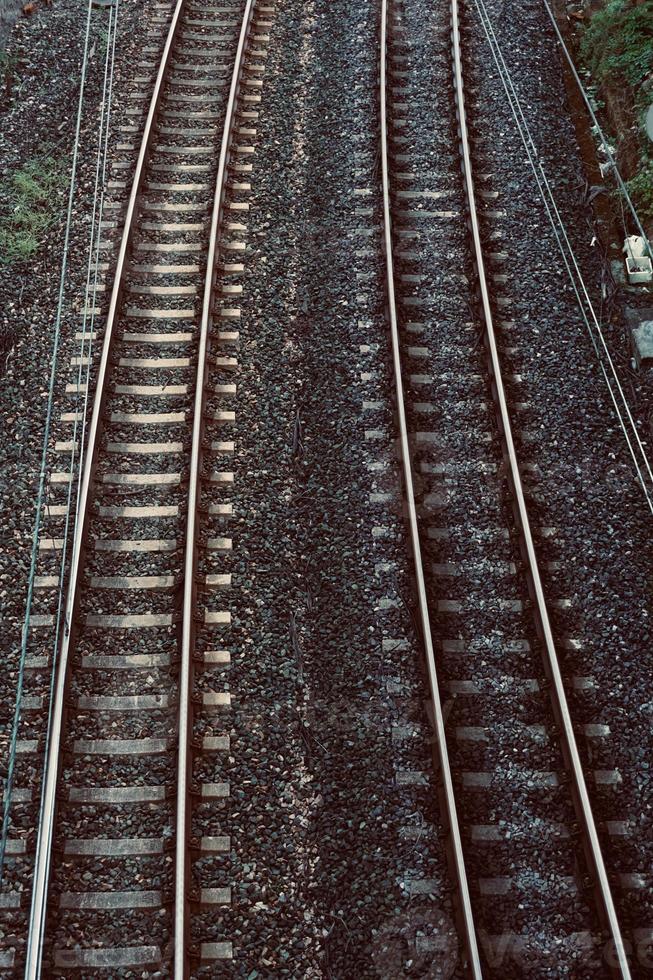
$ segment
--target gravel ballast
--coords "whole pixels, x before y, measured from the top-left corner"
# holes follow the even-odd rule
[[[51,8],[42,7],[31,19],[19,19],[9,40],[7,51],[16,61],[16,77],[11,92],[0,105],[2,173],[7,181],[25,165],[46,155],[59,162],[64,179],[58,196],[51,201],[54,223],[30,263],[2,267],[0,294],[2,298],[0,406],[4,434],[0,451],[0,490],[4,517],[0,569],[3,631],[2,742],[6,760],[13,716],[41,454],[67,203],[66,173],[70,173],[87,9],[64,1]],[[66,470],[69,458],[55,444],[71,439],[71,424],[60,421],[63,413],[77,406],[66,386],[77,383],[77,371],[69,360],[80,352],[81,311],[84,306],[90,226],[105,55],[103,36],[108,25],[106,11],[92,14],[89,56],[72,223],[47,470],[50,503],[64,499],[61,486],[49,482],[52,472]],[[18,758],[10,838],[12,849],[26,845],[26,854],[7,858],[3,888],[10,908],[15,893],[24,892],[21,910],[3,912],[2,945],[5,965],[20,963],[24,954],[40,775],[40,761],[25,744]],[[120,6],[113,82],[111,159],[120,160],[118,125],[128,123],[129,96],[134,90],[133,65],[143,45],[164,42],[166,11],[152,6],[145,9],[127,1]],[[52,636],[48,628],[31,629],[19,740],[36,740],[37,751],[43,752],[47,715],[38,701],[48,690],[50,679],[46,660],[51,656]],[[58,575],[60,553],[40,550],[39,575]],[[37,590],[33,607],[35,617],[51,613],[51,590]],[[61,534],[62,519],[45,520],[42,539],[49,543]],[[37,657],[46,657],[43,670],[28,666]],[[118,221],[106,208],[105,221]],[[119,202],[119,189],[108,196]],[[20,801],[27,790],[31,797]]]
[[[445,963],[451,961],[452,919],[428,765],[428,739],[421,706],[420,654],[411,623],[407,551],[399,507],[386,508],[371,501],[383,480],[396,497],[397,480],[391,456],[390,372],[386,354],[377,358],[376,398],[383,399],[388,441],[381,451],[369,442],[363,402],[369,397],[362,378],[370,366],[362,318],[371,314],[380,338],[385,339],[381,254],[358,255],[371,229],[354,190],[375,185],[377,64],[374,42],[379,27],[375,9],[341,3],[277,4],[255,141],[240,322],[239,368],[229,379],[237,384],[232,535],[233,553],[219,569],[233,573],[232,623],[221,643],[232,652],[227,684],[231,695],[231,754],[220,777],[229,780],[231,800],[218,811],[220,831],[232,836],[232,905],[221,914],[222,933],[234,943],[234,976],[379,975],[391,961],[399,976],[412,955],[422,968],[434,953],[414,952],[420,936],[446,935]],[[415,713],[415,747],[393,743],[392,726]],[[357,276],[369,292],[370,314],[359,308]],[[401,777],[408,770],[426,775],[413,783]],[[388,469],[379,476],[379,459],[385,454]]]
[[[232,613],[218,646],[230,651],[230,665],[197,671],[197,693],[230,692],[229,753],[199,759],[195,777],[230,784],[229,797],[193,808],[193,834],[231,836],[231,851],[218,862],[199,856],[194,870],[203,887],[232,888],[229,904],[205,907],[192,924],[193,941],[230,941],[234,958],[219,964],[220,975],[244,977],[461,976],[431,756],[428,693],[422,669],[396,455],[389,337],[386,326],[378,178],[378,4],[360,0],[280,0],[275,4],[255,135],[241,138],[255,147],[248,214],[234,214],[247,248],[240,306],[235,424],[212,438],[235,439],[235,450],[215,465],[234,474],[231,521],[202,523],[202,537],[229,533],[234,549],[202,558],[202,571],[233,575],[218,604]],[[431,344],[441,379],[426,423],[415,408],[413,424],[446,440],[442,458],[421,451],[418,485],[443,492],[422,522],[433,604],[460,591],[460,620],[443,608],[433,621],[454,765],[460,774],[495,769],[490,787],[460,792],[466,827],[498,827],[498,836],[476,845],[469,868],[477,903],[478,879],[512,877],[512,890],[478,903],[484,933],[510,937],[503,950],[487,952],[489,976],[598,977],[605,966],[572,937],[597,930],[586,894],[569,890],[575,842],[565,835],[574,820],[565,786],[541,793],[540,774],[563,770],[550,727],[550,714],[525,593],[513,639],[528,635],[533,649],[505,642],[504,609],[512,544],[500,544],[486,562],[493,527],[510,527],[509,500],[499,480],[478,466],[487,428],[498,445],[485,381],[466,383],[485,370],[475,327],[468,328],[470,295],[454,124],[446,4],[408,0],[402,5],[410,55],[401,84],[411,107],[406,126],[396,130],[424,188],[449,191],[459,216],[427,241],[419,261],[420,284],[402,286],[405,296],[434,298],[419,315],[427,330],[410,345]],[[615,883],[615,895],[628,939],[651,924],[651,860],[650,519],[524,160],[523,153],[470,2],[464,39],[476,168],[499,195],[483,212],[487,236],[499,229],[509,260],[491,268],[513,325],[500,334],[505,370],[523,377],[508,395],[521,404],[515,421],[527,482],[547,593],[555,600],[552,623],[565,651],[563,668],[609,869],[643,877]],[[30,266],[2,272],[0,413],[5,437],[0,448],[0,492],[5,513],[0,571],[3,624],[2,734],[7,741],[12,716],[63,225],[60,219]],[[598,298],[602,271],[578,191],[583,179],[549,23],[537,0],[488,4],[583,267]],[[24,58],[20,87],[0,108],[0,153],[10,169],[26,162],[34,143],[55,143],[65,158],[72,138],[78,67],[85,12],[65,1],[16,26],[9,46]],[[55,416],[63,412],[83,288],[101,59],[98,40],[85,120],[69,277],[70,314],[63,334]],[[114,100],[117,121],[126,107],[135,63],[153,13],[125,2],[121,6]],[[156,911],[137,917],[115,911],[96,916],[95,927],[145,943],[168,943],[169,925]],[[621,326],[606,331],[645,432],[647,383],[629,375]],[[133,759],[114,783],[172,781],[173,758]],[[141,835],[164,836],[172,816],[144,807],[118,811]],[[23,953],[26,910],[3,911],[2,949]],[[105,859],[78,866],[101,890],[114,889],[125,866]],[[126,692],[114,676],[99,670],[82,675],[74,694]],[[121,737],[159,735],[165,714],[133,715]],[[82,805],[78,814],[87,834],[119,836],[98,810]],[[30,855],[9,862],[7,889],[26,889],[31,871]],[[444,525],[476,529],[450,554],[434,532]],[[42,738],[46,713],[38,706],[25,714],[20,738]],[[99,712],[72,735],[105,737],[114,719]],[[33,840],[33,808],[17,804],[14,835]],[[175,644],[172,631],[156,632],[137,651],[152,653]],[[457,728],[490,731],[489,748],[458,738]],[[100,473],[132,469],[133,458],[115,453]],[[441,567],[453,560],[466,570],[452,590]],[[157,559],[143,553],[135,566],[140,575],[160,571]],[[217,648],[214,631],[199,630],[198,654]],[[163,610],[168,600],[158,594],[129,611]],[[127,184],[134,154],[113,150]],[[30,693],[47,688],[44,669],[30,674]],[[141,468],[159,473],[174,463],[152,457]],[[173,537],[178,529],[174,521],[156,525],[156,536]],[[68,912],[67,944],[84,938]],[[200,731],[214,732],[212,712],[198,713]],[[139,402],[127,396],[115,400],[121,411],[138,411]],[[129,441],[131,427],[114,423],[111,438]],[[21,786],[35,778],[34,758],[21,769]],[[149,344],[130,344],[132,357],[149,357]],[[153,694],[164,690],[164,669],[153,673]],[[171,411],[169,401],[148,400],[148,411]],[[116,367],[115,382],[133,382],[133,372]],[[182,422],[173,434],[188,450],[187,427]],[[587,738],[583,725],[598,724],[609,730]],[[469,679],[478,685],[472,697],[455,683]],[[114,566],[95,555],[95,573]],[[184,345],[174,343],[165,354],[180,357]],[[156,887],[172,888],[168,868]],[[171,431],[152,427],[153,442]],[[56,573],[55,553],[42,570]],[[95,527],[110,538],[111,521]],[[616,785],[600,777],[617,769]],[[209,411],[226,407],[209,396]],[[644,945],[634,955],[644,970]],[[129,493],[110,502],[131,504]]]
[[[522,373],[525,382],[511,395],[530,404],[520,421],[523,460],[536,462],[539,470],[529,481],[533,522],[560,530],[542,549],[541,559],[560,564],[543,566],[544,585],[551,599],[570,599],[568,609],[552,609],[553,625],[561,646],[569,638],[563,664],[572,714],[579,734],[584,724],[606,725],[605,737],[579,739],[608,866],[614,877],[613,891],[627,941],[632,944],[634,971],[647,965],[646,933],[653,921],[651,902],[651,741],[650,512],[631,465],[627,447],[545,217],[477,18],[470,11],[467,30],[469,81],[475,88],[473,112],[493,121],[491,131],[481,123],[472,130],[478,169],[492,172],[492,186],[500,190],[499,206],[506,214],[491,227],[502,231],[506,242],[518,242],[528,228],[528,261],[538,273],[525,279],[521,262],[506,265],[507,281],[501,292],[508,298],[515,327],[502,337],[505,371]],[[569,116],[556,110],[565,101],[560,66],[547,16],[540,3],[520,3],[518,30],[512,9],[487,4],[492,21],[597,311],[601,311],[602,262],[593,240],[592,215],[582,201],[583,176]],[[633,410],[641,438],[647,443],[650,381],[646,374],[631,375],[618,307],[632,299],[624,295],[603,331]],[[582,691],[572,678],[591,677],[593,684]],[[617,770],[617,783],[606,782],[601,774]],[[622,875],[641,875],[640,884]]]

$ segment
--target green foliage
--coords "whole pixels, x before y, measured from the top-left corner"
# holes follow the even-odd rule
[[[653,160],[644,160],[640,169],[626,184],[634,205],[641,219],[645,221],[653,219]]]
[[[605,7],[594,14],[583,36],[581,43],[581,55],[590,68],[598,83],[612,82],[638,86],[653,68],[653,3],[634,6],[624,0],[609,0]]]
[[[56,220],[59,193],[66,184],[66,176],[62,164],[51,156],[44,156],[29,162],[0,184],[0,264],[8,265],[14,262],[27,260],[35,254],[44,235]]]

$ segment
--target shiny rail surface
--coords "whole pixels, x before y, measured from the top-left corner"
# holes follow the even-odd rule
[[[544,666],[549,680],[552,705],[559,729],[561,746],[571,781],[570,785],[599,913],[612,943],[614,961],[613,968],[618,977],[630,978],[630,971],[594,818],[565,691],[540,574],[512,431],[509,409],[502,376],[478,221],[466,111],[458,0],[451,0],[453,74],[462,168],[468,205],[469,226],[485,327],[485,338],[492,389],[505,456],[508,464],[514,515],[519,534],[530,594],[534,604],[537,631],[542,642]]]
[[[88,531],[88,522],[90,490],[97,463],[101,420],[106,400],[107,381],[114,330],[122,295],[125,268],[133,235],[137,204],[142,187],[145,160],[153,138],[161,96],[169,67],[170,57],[185,0],[177,0],[170,25],[147,116],[133,180],[117,262],[96,384],[96,392],[87,440],[86,458],[78,504],[79,519],[75,528],[62,643],[59,652],[52,710],[51,734],[45,772],[41,814],[39,823],[29,929],[25,980],[34,980],[40,975],[46,919],[48,882],[51,862],[64,706],[70,649],[79,596],[78,587],[81,557]]]
[[[469,237],[481,302],[488,369],[500,437],[510,483],[515,523],[519,536],[528,588],[533,603],[535,626],[542,645],[544,666],[550,685],[550,695],[571,790],[585,856],[592,880],[597,908],[612,947],[613,970],[618,977],[630,978],[629,968],[589,798],[561,674],[535,550],[512,431],[510,413],[503,381],[479,229],[465,103],[458,0],[450,0],[453,87],[458,123],[459,153],[467,203]],[[455,891],[454,895],[459,928],[468,975],[482,977],[482,958],[479,950],[446,740],[423,567],[406,414],[397,311],[397,297],[394,280],[387,90],[388,86],[388,28],[392,4],[384,0],[381,11],[380,107],[381,140],[381,165],[388,314],[392,345],[405,498],[415,570],[417,596],[434,717],[437,760],[442,797],[442,815],[448,837],[447,850]]]
[[[388,0],[382,0],[381,11],[379,96],[380,101],[381,155],[381,175],[383,202],[383,227],[389,324],[391,336],[400,447],[404,485],[404,497],[407,508],[416,583],[419,614],[432,704],[439,777],[441,781],[445,808],[442,817],[446,820],[447,852],[455,885],[454,900],[469,973],[475,978],[481,978],[481,963],[463,851],[460,828],[446,739],[445,725],[436,666],[418,524],[405,403],[394,275],[388,138],[389,134],[387,97],[388,55],[388,26],[391,4]]]
[[[179,980],[190,975],[191,943],[189,933],[191,881],[189,861],[192,781],[194,664],[198,602],[199,524],[197,517],[201,503],[207,367],[210,352],[221,221],[247,39],[256,6],[255,0],[245,0],[222,133],[213,201],[197,347],[198,357],[193,399],[194,405],[183,568],[177,745],[174,893],[174,975]],[[64,633],[58,663],[52,710],[52,733],[47,756],[31,906],[26,978],[40,976],[47,915],[49,878],[55,837],[56,792],[61,770],[62,731],[79,608],[84,549],[87,545],[92,488],[98,462],[114,340],[143,182],[144,168],[157,123],[157,116],[169,69],[173,45],[187,0],[177,0],[145,123],[119,249],[100,361],[79,501],[79,517],[73,544]],[[459,127],[460,152],[469,212],[469,229],[480,291],[492,388],[514,502],[515,519],[519,532],[550,689],[588,865],[591,870],[596,900],[614,948],[616,974],[627,979],[630,973],[594,821],[565,694],[536,557],[513,438],[494,328],[477,215],[465,107],[458,0],[451,0],[453,77]],[[392,345],[403,474],[420,618],[435,724],[435,747],[441,784],[448,855],[455,884],[455,903],[467,972],[476,979],[482,976],[482,959],[477,938],[445,731],[422,556],[408,433],[394,275],[388,127],[388,30],[391,2],[382,0],[380,76],[381,170],[388,311]]]
[[[180,677],[177,791],[175,921],[175,977],[180,980],[190,974],[188,960],[190,941],[188,926],[190,881],[188,864],[190,796],[192,773],[191,767],[193,726],[192,721],[193,665],[195,649],[195,626],[197,610],[198,521],[197,512],[200,504],[208,348],[213,324],[213,302],[217,274],[216,261],[230,153],[236,118],[236,108],[248,35],[255,8],[255,0],[246,1],[226,110],[218,167],[209,241],[199,338],[198,363],[195,391],[184,569],[184,588]]]
[[[177,0],[158,70],[144,126],[121,238],[107,317],[81,483],[65,615],[66,626],[59,654],[36,857],[25,977],[36,978],[41,974],[48,908],[48,889],[55,843],[56,795],[61,773],[67,697],[83,587],[84,554],[89,542],[89,528],[93,499],[93,486],[100,457],[117,328],[122,312],[126,278],[139,221],[147,218],[145,164],[158,131],[159,118],[167,87],[201,84],[178,76],[175,82],[177,41],[187,27],[189,0]],[[215,282],[215,254],[234,117],[234,113],[248,29],[251,24],[254,0],[247,0],[238,13],[238,43],[222,133],[219,163],[211,207],[210,233],[200,329],[194,338],[196,351],[198,346],[197,387],[194,391],[195,408],[191,475],[187,493],[187,523],[185,567],[189,572],[183,588],[182,631],[184,643],[180,667],[177,739],[168,751],[176,751],[178,783],[181,789],[177,799],[175,827],[177,832],[174,886],[174,974],[179,978],[189,975],[188,954],[188,912],[189,876],[187,810],[192,729],[189,706],[192,690],[191,646],[192,624],[196,611],[195,566],[195,522],[201,461],[201,418],[204,395],[205,361],[211,321],[212,294]],[[136,292],[159,295],[191,293],[192,287],[143,287]],[[195,185],[151,185],[158,190],[192,190]],[[190,58],[195,42],[211,42],[209,36],[191,32]],[[157,169],[191,171],[203,168],[166,165]],[[150,247],[169,254],[178,248],[174,245],[155,245]],[[152,339],[174,341],[177,335],[154,334]],[[197,211],[198,205],[183,203],[178,211]],[[228,7],[206,9],[229,16]],[[174,207],[165,203],[156,210],[172,212]],[[179,251],[196,251],[195,246],[179,245]],[[177,268],[173,266],[154,267],[158,273]],[[168,133],[182,136],[185,130],[171,128]],[[183,64],[180,70],[193,71],[193,65]],[[188,272],[190,266],[178,266],[180,273]],[[217,77],[212,83],[218,91],[221,83]],[[168,308],[171,320],[177,308]],[[156,311],[144,311],[141,315],[156,315]],[[200,112],[199,117],[209,117],[211,112]],[[192,226],[183,224],[183,214],[180,231]],[[182,118],[178,110],[170,115]],[[204,70],[200,59],[197,70]]]

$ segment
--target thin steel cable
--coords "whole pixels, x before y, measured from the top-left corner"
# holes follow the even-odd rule
[[[73,478],[75,471],[81,469],[84,451],[84,437],[88,404],[88,389],[92,368],[93,329],[95,320],[95,303],[97,291],[97,256],[104,201],[103,187],[106,170],[106,158],[108,138],[108,122],[111,95],[109,86],[112,80],[113,67],[109,59],[116,47],[107,42],[103,95],[99,132],[93,205],[89,243],[85,292],[85,304],[80,342],[80,362],[77,373],[77,389],[75,397],[76,416],[74,421],[69,470],[69,480],[59,588],[59,597],[54,646],[55,654],[58,647],[59,633],[61,624],[63,600],[65,594],[63,573],[65,568],[68,541],[70,536],[70,522],[72,515]],[[108,35],[115,40],[113,6],[109,14],[110,18]],[[79,462],[76,466],[78,429],[82,428],[80,443]],[[91,291],[91,272],[94,255],[96,259],[94,282]],[[85,383],[85,395],[82,408],[81,385]],[[89,326],[88,302],[92,303]]]
[[[566,265],[587,327],[591,330],[566,258],[547,200],[547,195],[553,209],[573,263],[586,300],[614,376],[615,382],[619,390],[649,475],[653,481],[651,468],[640,440],[624,393],[610,354],[604,339],[599,320],[595,312],[562,219],[532,136],[521,106],[520,100],[494,31],[484,0],[480,0],[483,7],[482,13],[477,1],[477,8],[507,97],[538,186]],[[594,337],[590,334],[596,353],[600,356]],[[523,130],[515,114],[516,109],[523,123]],[[512,97],[506,86],[506,79],[512,93]],[[490,31],[493,40],[487,35]],[[538,176],[538,168],[542,181]],[[542,190],[543,185],[547,193]]]
[[[521,138],[562,257],[584,321],[599,362],[600,367],[648,505],[653,513],[653,496],[647,485],[643,470],[647,472],[653,488],[653,471],[639,434],[613,360],[608,348],[568,235],[521,106],[520,100],[491,22],[484,0],[475,0],[480,19],[512,113]],[[585,303],[589,310],[604,353],[607,359],[619,397],[617,398],[607,371],[591,324],[586,314]],[[585,300],[584,305],[568,257],[569,255]],[[619,404],[620,399],[630,426],[625,423]],[[634,447],[633,442],[638,446],[639,454]]]
[[[651,466],[640,438],[612,358],[606,344],[599,321],[596,315],[561,216],[559,212],[547,177],[539,157],[539,153],[530,133],[529,127],[522,110],[520,101],[483,1],[484,15],[477,0],[477,7],[507,98],[521,137],[564,262],[584,321],[594,348],[620,424],[650,509],[653,511],[653,503],[629,436],[610,381],[601,358],[601,354],[586,313],[552,214],[551,207],[555,214],[589,309],[608,361],[636,442],[649,477],[653,483]],[[514,106],[506,84],[507,79],[514,98]],[[495,51],[487,30],[492,33],[496,47]],[[523,130],[516,115],[515,105],[523,123]],[[497,59],[497,51],[503,65],[503,70]],[[541,173],[542,183],[538,176],[537,169]],[[524,129],[528,138],[524,137]]]
[[[72,160],[57,307],[53,334],[47,404],[36,505],[35,523],[33,533],[25,612],[23,623],[15,703],[4,792],[2,829],[0,839],[0,886],[3,880],[6,849],[9,828],[18,738],[33,595],[46,484],[49,439],[52,420],[63,311],[63,306],[70,240],[83,107],[89,52],[92,0],[88,4],[80,79],[80,85]]]
[[[77,373],[76,407],[69,467],[69,477],[62,551],[58,589],[58,603],[53,644],[53,662],[51,674],[47,730],[44,754],[46,758],[50,740],[54,683],[56,674],[56,660],[59,644],[65,597],[65,572],[70,532],[71,519],[74,515],[73,532],[77,525],[79,496],[80,489],[78,480],[74,510],[72,504],[75,471],[80,472],[83,466],[89,398],[89,387],[92,370],[93,331],[95,322],[95,305],[97,293],[99,247],[104,204],[104,198],[114,70],[118,12],[118,0],[116,4],[109,9],[109,21],[107,37],[100,122],[98,128],[98,143],[91,226],[89,240],[86,280],[84,293],[85,303],[80,343],[80,360]],[[88,304],[91,293],[91,271],[95,259],[95,268],[92,289],[90,322],[89,326]],[[79,460],[76,465],[78,429],[81,425]],[[81,384],[85,384],[82,407]],[[63,628],[68,629],[70,624],[65,623]]]
[[[585,298],[586,305],[590,312],[608,362],[642,459],[650,480],[653,484],[653,474],[650,463],[636,427],[626,396],[607,345],[573,249],[567,234],[566,227],[558,209],[551,187],[522,109],[520,100],[487,11],[484,0],[480,0],[487,20],[487,28],[479,8],[484,29],[490,31],[494,40],[496,52],[492,49],[492,42],[489,41],[492,51],[509,103],[511,102],[510,94],[506,88],[506,78],[514,98],[514,102],[533,152],[532,158],[518,120],[516,122],[540,191],[579,304],[580,310],[598,356],[601,369],[611,394],[615,408],[648,502],[653,511],[653,504],[631,444],[617,401],[603,364],[588,320],[572,275],[537,173],[538,168],[549,200],[557,220]],[[503,68],[497,63],[497,54],[501,61]],[[533,156],[538,164],[536,169],[533,160]],[[511,110],[515,116],[515,110],[511,103]]]
[[[100,122],[98,128],[98,151],[93,202],[93,215],[89,240],[83,323],[80,349],[83,355],[88,329],[88,308],[91,264],[95,247],[95,268],[91,312],[90,335],[86,368],[84,408],[81,413],[82,431],[80,443],[80,468],[84,453],[84,441],[88,403],[89,382],[92,370],[91,354],[98,276],[99,247],[103,209],[113,84],[118,12],[118,0],[109,11],[109,26],[107,37]],[[64,592],[65,552],[68,544],[71,513],[71,502],[77,429],[80,419],[80,388],[83,364],[80,359],[77,382],[75,429],[71,454],[71,464],[66,513],[66,523],[59,583],[59,595],[55,637],[53,645],[53,665],[51,675],[45,754],[47,759],[52,733],[53,699],[62,615],[62,599]],[[33,947],[37,941],[34,937],[34,896],[32,896],[32,907],[28,940],[28,972],[31,959],[36,958],[39,972],[41,968],[42,945],[39,939],[36,954]],[[44,830],[45,779],[41,791],[37,848]],[[79,485],[78,486],[75,511],[75,528],[78,520]],[[36,934],[43,936],[42,922]],[[102,173],[99,178],[100,162]]]
[[[610,956],[614,958],[615,972],[625,980],[630,980],[631,975],[627,953],[605,863],[602,853],[595,820],[589,798],[575,738],[571,729],[571,723],[558,662],[555,657],[551,663],[557,694],[566,715],[565,725],[567,746],[575,773],[575,785],[591,853],[590,862],[595,880],[598,898],[610,939]],[[528,148],[506,84],[506,78],[502,72],[481,11],[485,0],[477,0],[477,8],[512,111],[528,153]],[[503,64],[521,115],[521,105],[504,60]],[[556,213],[567,242],[564,226],[556,209]],[[543,173],[549,195],[551,191]],[[534,168],[534,172],[537,181],[537,172]]]
[[[123,223],[123,231],[113,274],[113,283],[104,332],[101,355],[97,368],[96,395],[94,399],[78,508],[80,520],[73,544],[68,582],[66,616],[72,615],[77,599],[77,581],[81,572],[82,556],[82,533],[86,525],[92,477],[93,448],[100,429],[102,394],[107,377],[113,333],[119,317],[118,308],[123,273],[128,260],[128,251],[148,147],[153,131],[166,70],[170,62],[170,55],[184,0],[177,0],[171,21],[143,130],[143,137],[134,170],[131,190]],[[71,654],[70,641],[71,634],[64,635],[60,644],[54,697],[52,733],[45,770],[46,789],[44,807],[37,840],[30,918],[30,939],[27,950],[26,977],[39,980],[48,906],[49,881],[54,844],[54,825],[57,801],[56,792],[59,770],[62,724],[65,702],[67,669]]]

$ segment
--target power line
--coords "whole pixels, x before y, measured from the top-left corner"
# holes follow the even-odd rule
[[[43,514],[47,506],[48,492],[46,485],[48,454],[53,412],[69,255],[74,197],[77,181],[77,171],[83,110],[90,51],[92,0],[89,0],[85,28],[78,103],[73,146],[69,188],[57,305],[52,341],[48,393],[33,533],[25,610],[22,629],[16,695],[8,755],[7,772],[4,789],[2,828],[0,835],[0,886],[4,876],[6,850],[9,832],[18,740],[34,589],[36,575]]]
[[[587,330],[598,358],[599,364],[649,508],[653,511],[653,471],[639,434],[613,360],[610,353],[566,229],[522,108],[521,102],[492,24],[484,0],[474,0],[496,67],[540,194],[559,248]],[[610,369],[605,367],[604,356]],[[647,487],[646,473],[650,482]],[[590,314],[588,318],[586,307]]]
[[[627,203],[633,219],[649,253],[649,257],[653,260],[653,253],[650,241],[643,227],[611,150],[607,139],[601,127],[588,95],[579,76],[572,58],[558,25],[548,0],[543,0],[544,6],[553,25],[556,34],[575,81],[602,142],[603,147],[620,190]]]

